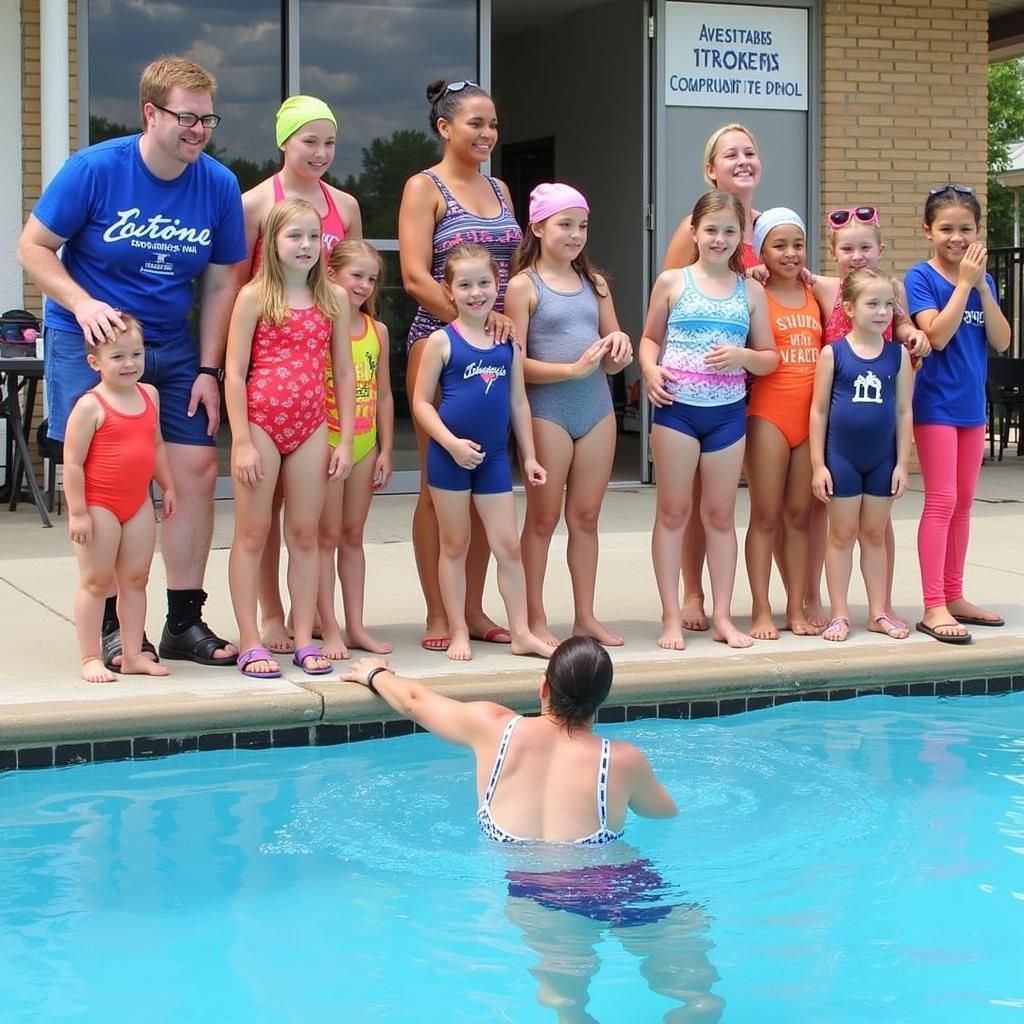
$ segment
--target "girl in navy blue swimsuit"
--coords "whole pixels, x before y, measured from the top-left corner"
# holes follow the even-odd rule
[[[507,610],[513,653],[548,657],[555,646],[535,636],[528,628],[525,589],[507,445],[510,423],[522,458],[523,476],[528,485],[543,485],[547,475],[535,458],[532,427],[519,350],[513,345],[496,345],[484,326],[497,298],[498,268],[489,252],[478,245],[458,245],[451,250],[444,267],[445,288],[458,312],[456,320],[427,337],[413,397],[413,415],[430,438],[426,462],[427,480],[438,520],[440,539],[439,577],[451,638],[447,653],[451,660],[464,661],[473,657],[465,614],[465,563],[469,545],[471,496],[498,564],[498,584]],[[441,402],[436,408],[433,400],[440,384]]]
[[[868,629],[898,640],[910,635],[906,626],[886,614],[887,564],[884,539],[893,500],[905,492],[912,431],[910,356],[903,346],[886,344],[884,336],[895,310],[895,290],[891,279],[877,269],[865,268],[849,274],[842,284],[843,307],[852,324],[848,336],[824,347],[818,361],[810,418],[810,447],[814,495],[829,506],[829,528],[824,567],[833,616],[822,636],[829,641],[846,641],[850,626],[847,598],[855,540],[860,545],[862,571],[869,604]]]

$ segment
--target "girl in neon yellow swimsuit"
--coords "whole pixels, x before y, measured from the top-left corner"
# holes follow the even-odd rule
[[[319,524],[320,559],[318,609],[322,630],[324,657],[348,658],[348,646],[379,654],[387,654],[393,648],[369,635],[363,623],[365,573],[363,533],[373,494],[385,487],[391,477],[394,410],[389,371],[389,336],[386,326],[376,319],[378,287],[382,266],[380,254],[365,241],[350,239],[337,243],[328,262],[328,277],[347,291],[352,304],[351,341],[356,383],[356,397],[352,471],[347,481],[329,484]],[[334,604],[335,557],[342,590],[346,637],[342,635]],[[339,441],[337,410],[328,402],[327,414],[328,438],[332,447]],[[331,388],[331,371],[328,365],[328,393]]]

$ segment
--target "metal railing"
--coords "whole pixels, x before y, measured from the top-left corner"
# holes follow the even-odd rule
[[[988,270],[995,282],[1000,305],[1011,326],[1011,343],[1007,355],[1019,359],[1024,353],[1024,344],[1022,344],[1022,329],[1024,329],[1024,270],[1024,247],[1007,247],[988,249]]]

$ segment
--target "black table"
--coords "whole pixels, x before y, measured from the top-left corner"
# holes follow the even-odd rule
[[[23,477],[27,483],[44,527],[52,527],[36,477],[28,445],[28,431],[31,427],[38,385],[43,376],[43,360],[39,358],[0,358],[0,396],[7,425],[7,485],[10,489],[9,510],[15,511],[19,501]],[[22,410],[22,392],[25,403]]]

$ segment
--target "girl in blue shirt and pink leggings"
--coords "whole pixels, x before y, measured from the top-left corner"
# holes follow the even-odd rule
[[[933,351],[917,374],[913,399],[914,436],[924,481],[925,503],[917,537],[924,598],[924,614],[916,629],[944,643],[965,644],[972,640],[966,626],[1003,626],[1003,618],[964,599],[963,578],[970,527],[970,515],[983,455],[986,417],[985,398],[988,346],[1001,353],[1009,347],[1011,329],[997,302],[994,281],[985,271],[988,250],[978,239],[981,209],[972,188],[949,184],[932,189],[925,206],[923,229],[935,249],[932,258],[911,268],[904,280],[910,312],[917,326],[927,334]]]

